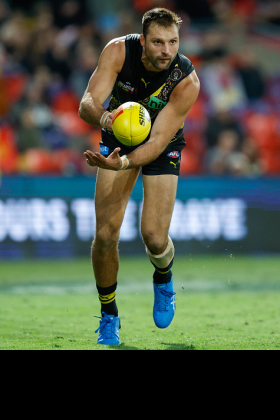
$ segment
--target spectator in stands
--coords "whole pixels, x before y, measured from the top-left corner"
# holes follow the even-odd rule
[[[215,175],[251,176],[255,176],[260,174],[259,156],[256,148],[249,138],[245,140],[239,149],[238,143],[238,136],[235,130],[223,130],[218,137],[218,142],[216,146],[209,149],[205,157],[205,168],[207,173]]]
[[[206,33],[203,40],[203,50],[201,57],[203,60],[203,64],[200,72],[200,76],[205,92],[208,96],[211,108],[216,112],[222,107],[229,110],[240,109],[245,106],[246,100],[245,91],[240,78],[228,59],[228,54],[226,45],[228,38],[227,32],[211,31]]]
[[[39,129],[43,129],[47,128],[51,126],[53,121],[53,117],[50,108],[47,103],[45,96],[45,90],[43,84],[36,83],[36,79],[32,79],[27,87],[24,95],[21,100],[12,108],[11,113],[14,123],[20,123],[21,115],[24,110],[30,110],[33,116],[34,121],[34,125]]]
[[[0,39],[3,44],[6,51],[10,56],[12,56],[15,63],[20,63],[24,56],[26,55],[30,37],[30,32],[26,31],[25,19],[25,15],[21,12],[16,12],[11,15],[1,26],[0,31]]]
[[[280,5],[279,0],[258,0],[257,2],[258,6],[257,9],[256,18],[258,22],[266,22],[275,24],[280,25]]]
[[[241,149],[242,153],[246,156],[248,163],[248,172],[244,174],[246,175],[251,176],[257,176],[262,174],[262,166],[260,162],[260,158],[258,150],[254,142],[249,138],[245,138],[241,147]]]
[[[238,141],[238,137],[235,131],[231,130],[225,130],[220,133],[218,137],[218,141],[216,146],[210,148],[205,157],[205,168],[208,173],[217,175],[229,174],[230,169],[229,165],[229,161],[231,154],[237,151]]]
[[[21,65],[31,74],[35,72],[37,67],[46,64],[46,57],[48,53],[53,47],[58,32],[54,25],[54,19],[53,15],[51,11],[48,7],[38,8],[37,14],[34,18],[34,28],[31,32],[29,41],[26,49],[26,53],[21,61]]]
[[[10,10],[7,3],[5,1],[1,0],[0,3],[0,27],[8,18],[10,14]]]
[[[243,137],[243,130],[241,125],[235,117],[226,109],[221,109],[207,119],[206,127],[205,132],[205,137],[208,147],[212,147],[217,145],[219,137],[222,131],[228,130],[233,131],[236,133],[238,140],[238,145],[241,145]]]
[[[23,110],[20,116],[20,120],[19,127],[17,133],[17,143],[19,152],[21,153],[25,152],[28,148],[48,148],[46,143],[45,143],[42,135],[42,131],[36,126],[33,115],[31,110],[27,109]]]
[[[55,24],[58,28],[63,28],[69,25],[79,26],[85,23],[87,19],[87,15],[86,2],[85,0],[57,0],[53,1]]]
[[[98,50],[92,43],[87,41],[88,40],[81,40],[76,48],[76,54],[75,64],[73,70],[71,74],[71,78],[70,82],[73,90],[77,95],[80,99],[82,97],[85,91],[88,81],[93,73],[93,69],[97,67],[99,56]]]
[[[136,13],[140,15],[142,15],[147,11],[156,7],[160,7],[172,9],[172,2],[169,0],[131,0],[132,6]]]
[[[238,63],[234,63],[229,51],[231,27],[228,23],[238,26],[241,30],[248,27],[241,15],[249,15],[258,22],[278,23],[280,14],[279,0],[231,0],[129,0],[94,2],[83,0],[54,0],[39,2],[35,0],[0,0],[0,130],[4,123],[17,139],[19,152],[35,147],[51,149],[49,153],[60,148],[77,149],[80,153],[88,141],[99,143],[100,132],[81,125],[76,109],[90,76],[96,67],[98,58],[107,40],[121,34],[137,32],[139,28],[133,13],[154,7],[165,7],[181,10],[184,15],[182,50],[189,58],[198,60],[200,77],[202,87],[200,97],[201,107],[192,108],[192,116],[186,125],[186,138],[188,145],[184,154],[192,152],[198,162],[204,151],[197,139],[204,141],[209,150],[206,154],[207,172],[218,174],[260,174],[258,152],[252,141],[244,137],[242,123],[246,129],[247,113],[243,112],[245,106],[254,117],[255,112],[274,111],[278,116],[280,84],[276,73],[272,84],[263,75],[256,56],[246,48],[237,54]],[[268,141],[257,129],[262,146],[267,147]],[[201,26],[193,26],[196,22],[210,24],[204,31],[200,31]],[[131,13],[118,6],[131,3]],[[198,173],[197,164],[194,170],[188,167],[187,173]],[[216,21],[222,23],[218,30],[211,24]],[[278,157],[273,150],[271,154],[277,162]],[[195,144],[194,149],[189,146]]]
[[[251,49],[245,49],[239,53],[239,61],[238,72],[242,81],[243,85],[245,89],[246,95],[249,101],[254,101],[258,100],[262,98],[265,92],[265,84],[264,79],[257,61],[256,55]]]
[[[69,49],[64,45],[56,41],[52,46],[47,52],[45,59],[45,63],[49,68],[52,72],[61,77],[61,79],[67,82],[68,81],[72,71],[71,61],[71,57]]]
[[[205,0],[188,1],[184,0],[174,0],[176,10],[179,10],[186,13],[190,18],[192,23],[202,23],[209,24],[215,23],[216,19],[215,14],[213,10],[209,1]]]

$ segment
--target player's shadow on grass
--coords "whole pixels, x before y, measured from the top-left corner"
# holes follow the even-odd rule
[[[166,348],[164,349],[149,348],[149,346],[148,346],[145,348],[140,348],[129,345],[127,345],[124,343],[118,346],[109,346],[115,349],[113,350],[190,350],[195,350],[195,347],[192,345],[190,345],[182,343],[168,343],[160,342],[159,344],[166,346]]]

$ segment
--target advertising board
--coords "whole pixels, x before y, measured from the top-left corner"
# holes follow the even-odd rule
[[[263,252],[276,253],[280,252],[279,228],[280,224],[280,179],[249,179],[181,178],[179,182],[176,202],[170,228],[170,234],[175,244],[177,253],[244,253]],[[95,217],[94,198],[95,178],[86,177],[68,178],[36,178],[28,177],[14,178],[3,178],[0,190],[0,258],[57,257],[89,256],[90,247],[95,231]],[[139,177],[127,207],[120,235],[120,251],[125,254],[144,255],[144,246],[141,238],[140,225],[142,206],[142,181]]]

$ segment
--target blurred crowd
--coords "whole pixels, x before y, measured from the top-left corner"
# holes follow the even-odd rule
[[[0,168],[3,174],[59,174],[67,176],[78,174],[94,175],[94,170],[85,163],[82,152],[87,149],[98,150],[101,136],[100,129],[89,126],[78,117],[78,107],[90,77],[97,65],[100,53],[110,39],[130,33],[141,32],[141,16],[147,10],[154,7],[167,7],[178,12],[183,19],[180,50],[192,60],[201,81],[201,92],[185,123],[185,137],[187,145],[182,154],[182,174],[189,175],[205,174],[241,176],[280,175],[280,121],[279,117],[280,95],[280,2],[276,0],[169,0],[75,0],[38,1],[0,0]],[[278,72],[267,74],[263,71],[262,62],[265,58],[253,52],[246,43],[233,52],[228,45],[236,38],[247,39],[260,24],[272,27],[272,35],[264,35],[260,41],[273,46]]]

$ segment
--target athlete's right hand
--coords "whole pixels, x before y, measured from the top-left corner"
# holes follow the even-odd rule
[[[100,168],[105,169],[116,171],[118,171],[122,166],[122,161],[119,155],[119,153],[121,149],[117,148],[106,158],[101,154],[97,152],[94,153],[88,150],[84,153],[85,158],[86,156],[87,163],[91,166],[95,167],[96,166]]]

